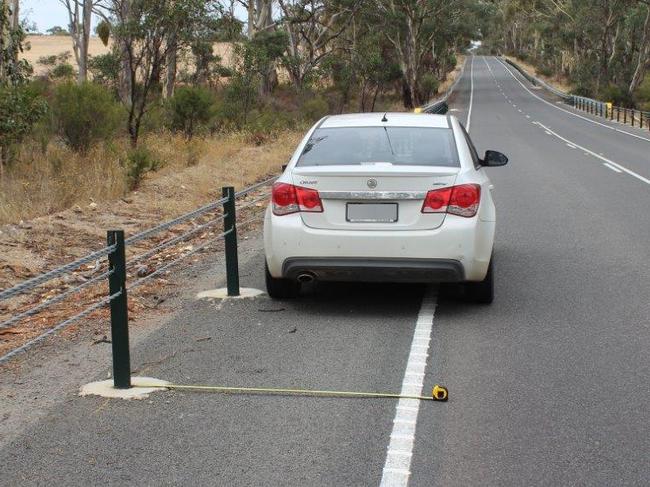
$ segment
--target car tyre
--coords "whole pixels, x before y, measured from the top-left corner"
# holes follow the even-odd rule
[[[265,275],[267,294],[273,299],[279,299],[277,300],[294,298],[298,296],[300,288],[300,284],[296,281],[282,278],[274,278],[270,273],[268,269],[268,265],[265,264]]]
[[[494,297],[494,282],[493,259],[491,259],[486,276],[483,281],[477,282],[470,282],[466,283],[466,294],[468,298],[474,302],[481,304],[492,304]]]

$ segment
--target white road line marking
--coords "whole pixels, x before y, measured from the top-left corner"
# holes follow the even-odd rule
[[[550,106],[576,117],[605,128],[631,136],[636,138],[650,142],[650,138],[643,137],[639,135],[622,130],[599,122],[570,111],[551,103],[535,94],[524,85],[513,73],[500,59],[496,58],[497,60],[518,83],[530,94],[534,97]]]
[[[408,420],[396,418],[396,419],[393,420],[393,423],[408,424],[413,425],[417,424],[415,420]]]
[[[386,452],[390,455],[391,454],[401,456],[406,456],[410,457],[412,456],[412,452],[397,450],[388,450],[388,452]]]
[[[408,406],[397,406],[396,409],[401,410],[418,412],[420,410],[416,407]]]
[[[408,476],[410,475],[410,471],[402,469],[390,468],[386,468],[385,467],[384,472],[395,473],[404,475]]]
[[[573,145],[569,143],[566,143],[567,146],[572,149],[576,149],[576,146]]]
[[[395,434],[394,433],[390,435],[390,438],[401,440],[412,440],[415,438],[411,435]]]
[[[535,122],[540,126],[546,130],[552,133],[553,135],[566,143],[569,143],[584,151],[587,154],[589,154],[611,165],[628,174],[649,185],[650,185],[650,179],[646,178],[631,170],[623,166],[622,165],[604,157],[599,154],[588,149],[561,136],[539,122]]]
[[[411,399],[400,399],[397,405],[388,447],[388,451],[395,450],[400,450],[412,453],[414,444],[415,430],[420,403]],[[427,347],[417,345],[415,341],[423,339],[416,337],[414,333],[405,371],[411,371],[427,364],[418,360],[415,349],[428,349],[428,342],[430,341],[437,299],[436,290],[430,287],[426,292],[422,302],[417,321],[419,327],[428,326]],[[395,464],[387,453],[382,473],[380,487],[407,487],[410,473],[411,456],[405,457],[399,467],[405,468],[396,468]],[[410,382],[414,379],[405,375],[402,384],[402,394],[407,390],[412,393],[411,386],[421,395],[424,382],[424,375],[418,376],[417,382]],[[402,419],[403,410],[408,410],[414,419],[408,422]],[[408,424],[412,426],[412,430],[406,430],[398,425]]]
[[[473,105],[474,90],[473,75],[473,67],[475,55],[472,55],[472,58],[470,70],[470,99],[468,112],[466,124],[466,129],[468,133],[470,132],[471,120],[472,111]]]
[[[526,115],[526,118],[529,119],[531,118],[530,115]]]
[[[620,173],[624,172],[608,163],[603,163],[604,166],[612,170],[613,171],[619,173]]]

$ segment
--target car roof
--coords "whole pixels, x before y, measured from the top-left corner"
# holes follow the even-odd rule
[[[327,116],[322,122],[320,127],[325,128],[364,127],[380,126],[399,127],[418,127],[441,128],[450,128],[450,124],[447,116],[421,113],[389,112],[375,112],[371,113],[359,113]],[[381,121],[385,117],[388,121]]]

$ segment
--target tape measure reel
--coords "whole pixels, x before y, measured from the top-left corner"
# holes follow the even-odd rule
[[[437,384],[433,386],[432,393],[432,398],[437,401],[447,401],[448,399],[448,389],[445,387]]]

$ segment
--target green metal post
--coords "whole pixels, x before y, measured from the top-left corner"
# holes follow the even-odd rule
[[[109,296],[120,292],[119,296],[115,297],[110,303],[111,327],[114,387],[120,389],[126,389],[131,387],[130,354],[129,347],[127,293],[126,286],[126,266],[124,236],[124,231],[120,230],[108,231],[107,240],[109,246],[116,245],[115,250],[108,256],[109,266],[113,271],[109,278]]]
[[[228,296],[239,296],[240,292],[238,262],[237,237],[235,199],[235,192],[234,187],[222,187],[222,193],[223,197],[228,199],[224,202],[223,209],[224,215],[225,249],[227,285]]]

